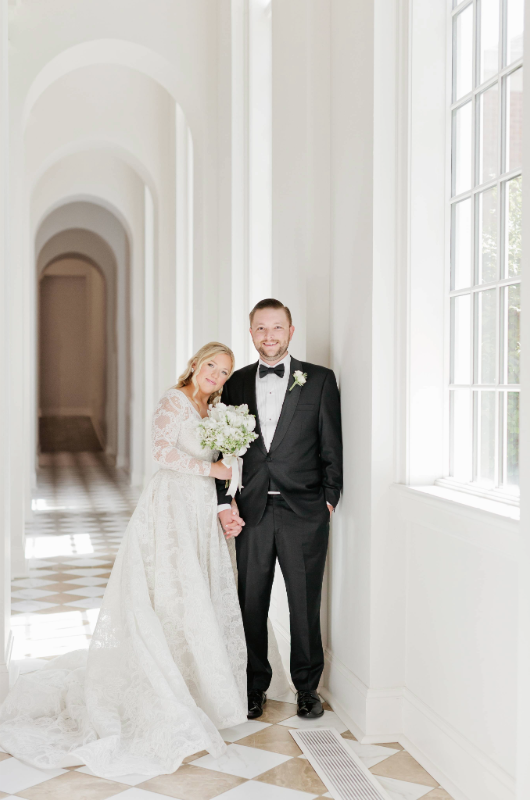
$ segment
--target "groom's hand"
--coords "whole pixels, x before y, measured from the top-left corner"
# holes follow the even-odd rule
[[[226,537],[230,538],[239,534],[245,524],[244,520],[239,515],[237,505],[233,501],[231,508],[220,511],[218,515],[220,522]]]

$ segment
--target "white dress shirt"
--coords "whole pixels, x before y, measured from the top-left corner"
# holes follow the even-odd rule
[[[256,397],[260,428],[267,452],[269,451],[280,416],[289,382],[291,358],[288,352],[282,359],[274,365],[285,364],[285,370],[282,378],[272,372],[260,379],[259,374],[259,366],[263,365],[268,368],[272,366],[260,358],[256,372]],[[218,506],[217,512],[230,508],[230,504],[222,504]],[[280,492],[269,492],[274,495]]]

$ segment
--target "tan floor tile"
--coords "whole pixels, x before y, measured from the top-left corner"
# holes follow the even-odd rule
[[[322,704],[325,711],[326,710],[332,711],[333,710],[331,706],[325,700]]]
[[[256,748],[294,757],[302,754],[302,752],[286,727],[279,725],[271,725],[271,726],[237,741],[237,744]]]
[[[267,700],[265,705],[263,714],[259,719],[260,722],[266,722],[274,724],[289,718],[296,714],[296,706],[295,704],[271,700]]]
[[[67,773],[22,791],[17,791],[17,796],[31,800],[78,800],[105,800],[124,791],[130,787],[123,784],[78,772],[67,771]]]
[[[47,602],[54,603],[62,605],[67,605],[69,600],[71,601],[80,598],[73,595],[64,593],[49,593],[51,594],[41,598],[43,602]]]
[[[421,800],[453,800],[452,796],[449,795],[443,788],[439,787],[426,795]]]
[[[278,786],[297,790],[319,795],[327,793],[327,789],[307,759],[293,758],[288,761],[270,770],[255,778],[254,780]]]
[[[64,592],[67,585],[63,582],[57,582],[49,585],[41,588],[45,591],[51,595]]]
[[[208,755],[208,751],[204,750],[189,756],[183,759],[183,764],[186,764],[191,762],[203,756]]]
[[[8,759],[12,757],[9,753],[0,753],[0,761],[2,761]]]
[[[438,782],[427,773],[409,753],[403,751],[393,755],[371,768],[370,771],[375,775],[393,778],[420,784],[425,786],[438,787]]]
[[[404,749],[400,744],[396,742],[397,743],[382,743],[377,745],[379,746],[386,747],[392,749],[403,751]]]
[[[145,790],[159,793],[180,800],[210,800],[247,781],[246,779],[187,764],[183,764],[173,775],[162,775],[142,783],[137,787]]]
[[[341,734],[342,738],[344,738],[350,740],[357,741],[356,737],[349,731],[347,731]]]

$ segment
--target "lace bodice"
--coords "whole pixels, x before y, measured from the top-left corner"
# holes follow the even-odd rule
[[[152,450],[154,459],[159,463],[161,467],[185,474],[200,476],[209,476],[211,463],[217,458],[217,452],[201,448],[198,440],[196,428],[200,420],[200,416],[188,397],[180,390],[173,388],[166,392],[160,401],[153,416],[152,433]]]

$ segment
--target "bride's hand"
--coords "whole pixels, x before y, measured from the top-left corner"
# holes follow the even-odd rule
[[[232,476],[232,468],[228,468],[220,461],[211,463],[210,476],[220,480],[231,480]]]

